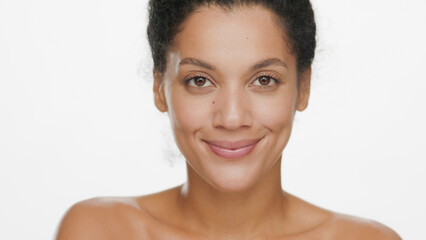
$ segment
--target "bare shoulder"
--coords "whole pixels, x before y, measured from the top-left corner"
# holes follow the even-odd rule
[[[366,240],[401,240],[401,237],[394,231],[388,227],[378,222],[371,220],[353,216],[338,213],[321,208],[305,201],[292,195],[287,194],[289,200],[288,204],[292,206],[296,217],[292,217],[294,222],[299,222],[302,227],[297,231],[299,239],[334,239],[357,240],[361,239]]]
[[[346,239],[385,240],[401,240],[401,237],[394,231],[390,228],[378,222],[371,220],[353,216],[342,214],[337,213],[333,213],[333,216],[330,220],[329,225],[333,230],[334,235],[333,239]]]
[[[61,222],[56,235],[56,240],[79,239],[83,240],[88,239],[116,239],[121,238],[123,232],[134,232],[134,229],[142,230],[144,225],[143,224],[144,215],[139,206],[135,198],[103,197],[105,198],[95,198],[79,202],[71,207],[64,216]]]
[[[169,234],[175,236],[178,234],[171,230],[170,221],[177,220],[172,218],[178,214],[173,214],[173,200],[178,188],[174,188],[161,192],[143,196],[135,197],[105,197],[95,198],[79,202],[71,207],[66,213],[61,222],[56,235],[56,240],[67,240],[69,239],[89,240],[103,239],[101,240],[116,239],[156,239],[160,233],[162,236]]]

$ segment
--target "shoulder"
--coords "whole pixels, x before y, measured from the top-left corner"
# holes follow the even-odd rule
[[[294,212],[297,217],[293,217],[293,220],[300,223],[301,228],[299,229],[300,235],[305,237],[305,239],[311,238],[322,239],[334,239],[357,240],[361,239],[366,240],[401,240],[401,237],[394,231],[388,227],[378,222],[371,220],[330,211],[316,206],[289,194],[287,194],[290,203],[293,207]]]
[[[401,240],[401,237],[394,231],[390,228],[378,222],[371,220],[348,215],[336,213],[335,212],[329,222],[329,227],[333,229],[333,239],[348,239],[383,240]]]
[[[135,198],[94,198],[88,200],[82,201],[72,206],[66,213],[59,226],[56,238],[57,240],[78,239],[84,240],[87,239],[113,239],[116,234],[120,234],[127,231],[131,228],[137,229],[141,229],[144,216]]]

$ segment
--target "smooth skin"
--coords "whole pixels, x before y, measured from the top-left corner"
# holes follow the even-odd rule
[[[148,196],[124,198],[100,198],[83,201],[73,206],[66,214],[57,233],[57,240],[80,239],[198,239],[244,239],[248,240],[269,239],[294,240],[299,239],[390,239],[401,239],[394,231],[376,222],[336,213],[312,205],[282,190],[281,181],[281,155],[289,139],[296,111],[303,111],[308,105],[311,68],[298,74],[295,57],[289,50],[285,34],[277,23],[274,13],[260,6],[244,7],[228,11],[212,6],[199,8],[183,25],[168,56],[165,74],[154,73],[154,88],[155,104],[160,111],[168,113],[177,145],[186,159],[188,174],[186,184]],[[238,141],[247,139],[259,140],[254,149],[247,155],[234,159],[228,159],[215,154],[207,144],[212,141]]]

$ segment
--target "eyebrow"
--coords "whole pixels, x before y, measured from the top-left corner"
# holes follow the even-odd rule
[[[273,65],[277,65],[281,66],[285,68],[288,68],[287,64],[281,60],[277,58],[268,58],[270,59],[263,60],[253,65],[250,69],[253,70],[261,69],[262,68]],[[205,62],[201,60],[193,58],[185,58],[179,62],[179,67],[183,65],[187,65],[187,64],[191,65],[195,65],[204,68],[211,70],[215,70],[215,69],[212,65]]]
[[[288,68],[287,64],[281,60],[277,58],[269,58],[271,59],[267,59],[255,64],[251,67],[251,70],[255,70],[266,67],[272,65],[277,65],[281,66],[285,68]]]
[[[215,68],[211,65],[207,63],[197,59],[193,58],[185,58],[179,62],[179,67],[183,65],[189,64],[190,65],[194,65],[211,70],[215,70]]]

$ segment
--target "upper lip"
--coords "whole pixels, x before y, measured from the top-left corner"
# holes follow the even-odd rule
[[[232,150],[245,147],[252,145],[256,143],[260,140],[260,138],[258,139],[247,139],[235,141],[222,141],[218,140],[214,141],[204,141],[207,142],[207,143],[221,148],[230,149]]]

